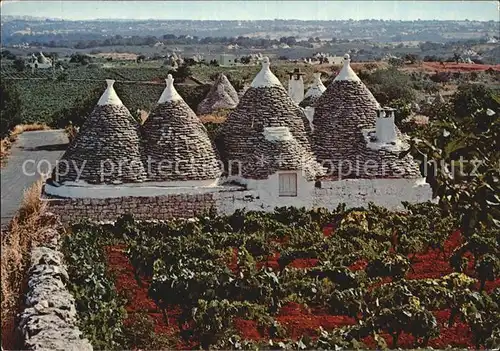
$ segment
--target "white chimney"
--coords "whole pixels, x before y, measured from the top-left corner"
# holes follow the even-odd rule
[[[300,72],[300,69],[294,69],[294,71],[289,73],[288,93],[292,100],[298,104],[299,103],[304,99],[304,88],[303,73]]]
[[[304,110],[304,112],[309,122],[311,129],[312,131],[313,129],[313,120],[315,109],[314,107],[307,106]]]
[[[264,136],[266,140],[271,141],[283,141],[292,140],[293,136],[290,131],[288,127],[284,126],[279,126],[281,127],[265,127],[263,131]]]
[[[382,143],[387,143],[396,142],[397,138],[395,125],[394,118],[394,109],[390,108],[386,108],[384,109],[382,108],[377,110],[376,129],[376,134],[377,142]]]

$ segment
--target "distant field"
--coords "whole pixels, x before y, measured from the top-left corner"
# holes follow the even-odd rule
[[[19,90],[24,103],[23,116],[24,123],[41,122],[52,124],[54,116],[58,112],[71,107],[77,100],[87,96],[89,91],[100,95],[105,88],[104,79],[113,79],[117,81],[115,85],[117,91],[124,104],[133,112],[139,110],[150,111],[158,99],[164,87],[164,81],[170,69],[161,66],[162,61],[148,61],[147,64],[125,63],[114,61],[109,68],[71,65],[66,71],[55,71],[54,76],[52,70],[38,70],[34,72],[28,69],[22,72],[3,66],[1,72],[1,79],[11,81]],[[259,64],[254,66],[221,67],[209,66],[194,66],[190,67],[193,76],[202,82],[210,83],[217,73],[222,72],[239,88],[250,83],[261,68]],[[298,67],[305,73],[304,78],[306,88],[312,81],[314,72],[325,72],[324,79],[338,72],[341,66],[296,64],[282,61],[271,60],[271,69],[286,88],[288,79],[288,72]],[[481,72],[490,68],[500,73],[500,65],[457,64],[451,63],[424,62],[426,63],[405,66],[403,70],[409,72],[420,72],[433,75],[436,71],[465,72]],[[176,85],[179,92],[190,106],[195,109],[208,90],[208,85],[182,85]],[[388,67],[386,62],[373,62],[371,63],[352,63],[354,71]],[[495,84],[493,76],[489,80]],[[460,79],[468,80],[466,76]]]
[[[498,65],[475,64],[453,63],[446,62],[442,64],[438,62],[426,62],[423,64],[425,68],[441,71],[464,72],[481,71],[485,71],[489,69],[492,69],[496,71],[500,71],[500,64]]]

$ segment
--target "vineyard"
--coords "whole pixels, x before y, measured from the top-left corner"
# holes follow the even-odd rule
[[[22,111],[23,123],[45,123],[52,126],[58,126],[67,110],[79,106],[80,102],[86,99],[96,101],[105,89],[103,78],[98,80],[80,80],[62,81],[47,79],[13,80],[12,84],[16,87],[23,102]],[[132,113],[139,109],[150,111],[160,96],[164,88],[163,84],[137,83],[123,83],[118,81],[114,87],[123,102]],[[196,109],[197,104],[202,100],[208,91],[209,86],[178,86],[177,89],[191,107]]]
[[[64,243],[72,290],[77,302],[82,329],[97,349],[191,349],[195,348],[230,349],[372,349],[425,347],[440,348],[494,348],[500,345],[500,302],[499,255],[500,231],[483,230],[466,237],[458,230],[456,220],[442,212],[437,205],[428,204],[406,205],[405,212],[393,212],[370,204],[367,208],[349,209],[339,205],[336,211],[278,208],[272,213],[238,211],[228,217],[210,214],[187,220],[178,219],[166,222],[137,222],[130,216],[121,217],[115,224],[95,224],[88,222],[74,224]]]
[[[72,65],[64,70],[34,70],[26,69],[20,72],[9,66],[1,67],[1,79],[16,87],[23,103],[21,117],[23,123],[45,123],[52,127],[64,128],[69,120],[74,123],[81,118],[72,118],[71,111],[82,114],[75,109],[88,105],[88,101],[96,101],[105,88],[104,79],[116,79],[115,89],[125,105],[134,113],[138,110],[150,111],[158,99],[164,88],[164,81],[170,69],[166,67],[117,66],[113,67],[79,66]],[[194,65],[190,67],[191,74],[201,83],[205,82],[210,83],[218,72],[225,73],[237,89],[241,89],[245,84],[249,84],[260,69],[260,65],[252,66],[222,67]],[[190,107],[196,110],[198,105],[208,92],[209,88],[208,84],[193,85],[185,84],[180,84],[175,87]],[[272,68],[285,87],[288,79],[288,72],[293,70],[296,65],[292,64],[281,64]],[[306,85],[312,78],[312,72],[319,67],[304,66]]]

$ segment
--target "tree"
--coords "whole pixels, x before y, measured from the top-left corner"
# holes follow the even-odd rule
[[[18,57],[12,53],[8,50],[4,50],[1,52],[1,56],[9,60],[14,60]]]
[[[249,64],[251,61],[251,56],[243,56],[240,58],[240,62],[243,64]]]
[[[395,57],[390,57],[388,61],[389,65],[393,67],[401,67],[404,63],[403,59]]]
[[[419,59],[419,56],[415,54],[406,54],[404,57],[404,61],[409,63],[412,64],[416,63]]]
[[[457,92],[453,95],[452,100],[454,114],[457,118],[462,119],[472,114],[481,109],[490,109],[498,112],[498,103],[495,99],[495,91],[483,84],[463,84],[458,87]],[[497,114],[496,118],[499,118]]]
[[[186,65],[184,64],[180,66],[175,70],[172,70],[167,73],[172,74],[172,77],[177,81],[175,82],[181,83],[185,81],[188,77],[192,75],[191,69]]]
[[[399,99],[405,103],[410,103],[414,101],[415,97],[415,92],[412,86],[411,78],[406,74],[393,67],[388,69],[380,69],[368,74],[364,73],[362,78],[377,100],[382,105],[391,105],[392,102]]]
[[[72,54],[69,62],[72,63],[79,63],[82,65],[86,65],[90,63],[91,61],[91,57],[87,55],[78,53],[74,53],[76,54]]]
[[[498,167],[500,160],[500,120],[498,116],[500,109],[500,94],[489,91],[483,87],[460,88],[451,99],[451,103],[445,104],[435,112],[434,120],[422,129],[415,131],[409,152],[427,169],[426,176],[433,189],[434,195],[439,197],[440,206],[460,220],[462,233],[469,237],[480,229],[497,227],[500,223],[500,188],[498,182],[500,171]]]
[[[2,138],[8,135],[11,129],[18,124],[22,123],[22,101],[18,92],[14,85],[10,84],[6,84],[3,80],[0,84],[0,133]]]
[[[25,67],[25,63],[23,59],[19,58],[16,58],[13,63],[14,68],[19,72],[24,71]]]

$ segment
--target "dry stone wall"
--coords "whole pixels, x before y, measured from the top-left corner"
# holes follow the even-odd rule
[[[77,325],[77,313],[74,298],[67,289],[66,285],[69,279],[63,259],[63,254],[59,251],[58,234],[57,229],[48,229],[54,233],[48,233],[52,239],[48,244],[33,249],[31,255],[31,263],[29,271],[28,288],[25,303],[26,307],[19,317],[19,328],[24,338],[25,350],[66,350],[91,351],[93,348],[87,339],[83,338],[82,334]]]
[[[215,204],[214,198],[212,193],[205,193],[191,194],[187,193],[185,194],[176,194],[161,196],[139,197],[126,197],[99,199],[92,198],[56,199],[44,199],[47,203],[51,211],[57,213],[63,222],[75,221],[86,218],[101,221],[111,221],[116,219],[125,214],[131,214],[136,218],[140,220],[154,219],[163,220],[179,217],[187,218],[202,214],[210,210]]]

